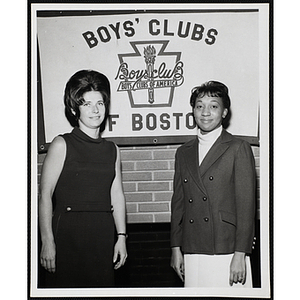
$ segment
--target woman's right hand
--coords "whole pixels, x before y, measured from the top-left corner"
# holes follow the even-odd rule
[[[47,243],[43,243],[42,246],[40,258],[41,264],[45,269],[51,273],[54,273],[56,268],[55,262],[56,256],[56,247],[54,242],[45,242]]]
[[[171,262],[171,266],[175,271],[181,280],[184,282],[184,261],[182,253],[180,249],[180,247],[175,247],[173,248],[172,249]]]

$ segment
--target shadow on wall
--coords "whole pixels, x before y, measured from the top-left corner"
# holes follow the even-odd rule
[[[171,249],[170,246],[170,223],[144,223],[142,224],[127,224],[127,230],[129,235],[127,241],[128,258],[126,263],[123,267],[116,271],[116,287],[183,287],[183,284],[175,272],[170,266]]]

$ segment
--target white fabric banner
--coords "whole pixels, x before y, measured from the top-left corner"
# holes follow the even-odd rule
[[[258,136],[259,104],[260,100],[259,85],[259,10],[220,10],[199,10],[193,13],[180,11],[156,13],[149,11],[141,13],[114,14],[41,17],[37,17],[37,31],[41,62],[42,92],[46,143],[50,142],[58,134],[71,131],[71,127],[64,115],[63,94],[66,82],[76,72],[82,69],[93,69],[104,73],[110,80],[112,93],[110,115],[103,137],[113,137],[178,136],[195,134],[196,130],[189,101],[192,88],[210,80],[221,81],[228,86],[232,103],[232,115],[228,131],[236,135],[249,136]]]

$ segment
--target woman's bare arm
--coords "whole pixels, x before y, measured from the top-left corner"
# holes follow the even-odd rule
[[[66,152],[66,145],[64,139],[61,137],[56,137],[51,144],[44,162],[42,171],[40,189],[41,189],[39,201],[39,223],[41,236],[42,246],[41,254],[40,259],[43,267],[50,272],[55,272],[55,258],[56,254],[54,238],[52,230],[52,215],[53,211],[52,202],[52,196],[57,182],[62,170],[65,158]]]
[[[117,233],[126,233],[126,212],[125,199],[123,191],[121,176],[121,172],[120,153],[117,146],[117,157],[115,166],[115,171],[116,175],[111,188],[111,198],[113,209],[113,215]],[[118,235],[118,239],[115,245],[113,263],[117,262],[114,269],[117,269],[122,266],[125,262],[127,257],[126,242],[126,236],[122,235]],[[118,256],[120,258],[117,263]]]

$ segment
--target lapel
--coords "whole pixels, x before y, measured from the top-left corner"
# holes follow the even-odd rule
[[[228,142],[232,140],[232,135],[227,132],[224,128],[220,136],[216,141],[208,152],[201,164],[199,170],[200,168],[200,177],[202,177],[207,171],[222,154],[229,148],[229,144]]]
[[[208,152],[204,159],[199,168],[198,144],[198,138],[196,137],[194,141],[193,141],[188,145],[186,145],[185,153],[184,154],[184,158],[186,162],[187,168],[193,179],[202,192],[206,194],[206,189],[204,184],[202,180],[202,177],[207,171],[221,155],[223,155],[229,147],[229,143],[232,139],[232,135],[223,129],[223,130],[220,136],[216,141]]]
[[[186,162],[187,168],[193,179],[203,193],[206,193],[206,190],[200,176],[199,166],[198,145],[198,138],[196,137],[194,141],[188,145],[186,147],[184,155],[184,158]]]

